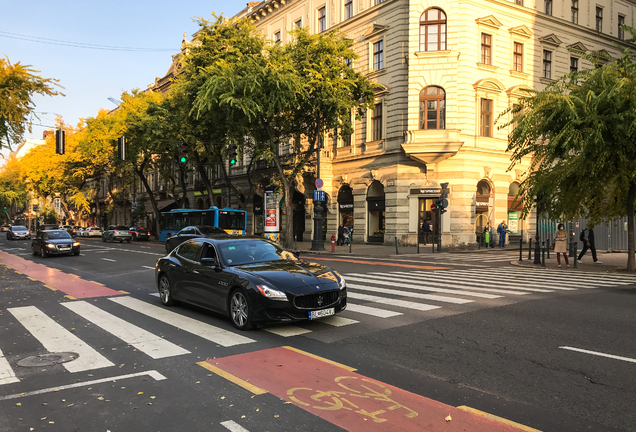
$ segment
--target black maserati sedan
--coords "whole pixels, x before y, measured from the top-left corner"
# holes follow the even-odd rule
[[[39,255],[44,258],[50,255],[59,255],[66,254],[80,256],[80,243],[74,240],[72,236],[65,229],[60,229],[58,230],[47,230],[39,231],[32,241],[31,247],[33,255],[41,254]]]
[[[242,237],[228,237],[208,238],[200,237],[184,242],[167,255],[157,260],[154,274],[163,305],[170,306],[179,301],[199,306],[229,317],[237,329],[247,330],[260,323],[273,322],[287,322],[318,319],[336,314],[346,308],[347,296],[345,280],[339,273],[321,264],[306,262],[298,257],[298,252],[286,250],[276,243],[262,238]]]

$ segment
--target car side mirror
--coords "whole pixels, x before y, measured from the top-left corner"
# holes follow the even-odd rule
[[[205,257],[207,258],[201,258],[201,264],[208,267],[217,267],[218,265],[218,261],[214,258],[209,258]]]
[[[292,250],[291,252],[298,260],[300,257],[300,251],[298,250]]]

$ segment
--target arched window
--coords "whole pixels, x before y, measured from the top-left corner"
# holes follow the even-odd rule
[[[441,10],[436,8],[432,8],[425,11],[420,18],[420,51],[433,51],[446,50],[446,14]]]
[[[435,86],[427,86],[420,93],[420,116],[419,129],[445,129],[445,92],[443,88]]]

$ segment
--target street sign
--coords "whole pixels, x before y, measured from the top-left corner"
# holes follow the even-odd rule
[[[137,208],[137,203],[132,203],[132,208],[135,209]]]
[[[324,183],[322,179],[318,178],[315,182],[316,188],[318,189],[322,188]],[[323,200],[324,202],[324,199]]]
[[[433,213],[437,212],[437,206],[436,204],[432,204],[431,206],[431,210]]]
[[[326,200],[326,196],[325,191],[319,190],[315,190],[314,193],[314,201],[324,201]]]
[[[34,211],[38,211],[39,207],[39,205],[37,204],[33,204],[32,209]]]

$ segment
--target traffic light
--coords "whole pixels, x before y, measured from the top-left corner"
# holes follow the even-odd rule
[[[124,136],[123,136],[119,138],[118,138],[117,142],[118,150],[118,159],[123,161],[124,159],[125,161],[125,154],[126,140]]]
[[[440,214],[442,214],[446,212],[448,210],[444,210],[448,207],[449,203],[447,198],[448,196],[448,189],[449,183],[441,183],[440,185],[442,189],[442,192],[440,198],[438,202],[440,206]]]
[[[187,145],[183,142],[181,142],[179,146],[179,161],[180,163],[185,164],[188,160],[187,149]]]
[[[56,153],[62,155],[65,153],[65,131],[61,128],[56,130],[55,134],[56,138]]]
[[[231,145],[229,149],[230,150],[229,157],[229,162],[230,166],[233,166],[237,164],[238,160],[237,150],[237,146],[235,145]]]

